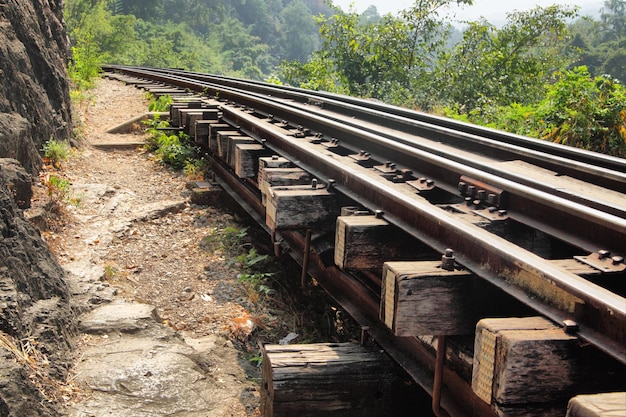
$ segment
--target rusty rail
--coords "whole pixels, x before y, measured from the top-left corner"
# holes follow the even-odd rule
[[[419,178],[452,195],[466,195],[467,204],[481,206],[486,200],[504,216],[567,242],[580,253],[612,253],[618,265],[626,247],[626,200],[619,197],[626,184],[626,161],[591,154],[509,138],[510,143],[493,144],[500,137],[495,132],[444,121],[429,127],[421,126],[426,122],[402,112],[375,117],[392,120],[396,131],[389,133],[390,125],[380,129],[360,126],[372,121],[348,121],[343,116],[308,110],[301,102],[291,106],[283,97],[267,97],[268,90],[258,83],[251,85],[254,95],[242,90],[246,83],[218,85],[219,77],[199,81],[177,71],[114,67],[135,76],[148,78],[221,99],[221,120],[307,171],[336,191],[370,210],[382,212],[386,220],[441,253],[452,247],[458,263],[534,310],[569,329],[576,328],[578,337],[592,344],[622,364],[626,364],[626,299],[484,229],[461,220],[425,198],[429,190],[412,190],[401,177]],[[427,355],[413,342],[404,338],[389,338],[377,323],[378,303],[361,284],[335,268],[324,265],[309,250],[310,230],[304,237],[300,232],[286,231],[279,233],[298,248],[295,256],[304,263],[302,282],[308,272],[334,278],[320,278],[321,284],[361,323],[370,326],[384,346],[428,391],[433,384],[406,356],[407,347],[424,362]],[[618,197],[611,200],[563,189],[558,181],[552,184],[490,166],[488,161],[466,161],[467,145],[459,151],[463,156],[409,136],[407,126],[417,126],[423,136],[434,135],[450,146],[453,138],[472,139],[475,147],[488,143],[495,154],[523,158],[528,165],[544,158],[549,161],[545,167],[570,175]],[[234,177],[228,167],[215,158],[215,170],[226,188],[239,195],[262,224],[265,207],[261,205],[253,183]],[[487,415],[484,405],[453,375],[444,371],[445,386],[453,386],[471,400],[474,415]],[[372,169],[372,164],[393,161],[393,179]],[[443,407],[454,415],[463,415],[443,392]],[[366,107],[362,114],[382,113],[386,106]],[[468,186],[481,188],[490,198],[467,192]],[[348,100],[344,103],[326,105],[352,109],[358,102]],[[340,98],[322,96],[326,104]],[[528,149],[522,149],[524,143],[533,143]],[[430,123],[438,122],[438,118],[428,118]],[[480,153],[489,148],[478,147]],[[400,118],[411,119],[401,123]]]

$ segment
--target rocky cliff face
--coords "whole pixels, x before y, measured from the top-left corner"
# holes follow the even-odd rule
[[[69,91],[66,73],[66,67],[69,54],[69,42],[62,19],[64,0],[0,0],[0,156],[18,159],[31,174],[36,174],[39,170],[41,160],[38,152],[44,143],[52,138],[58,140],[71,138],[71,120]]]
[[[62,18],[63,0],[0,0],[0,159],[0,168],[0,416],[54,416],[58,414],[55,410],[53,398],[42,389],[42,381],[63,377],[70,363],[71,337],[74,327],[69,301],[69,291],[65,282],[63,271],[34,226],[23,217],[22,209],[30,205],[32,176],[36,177],[41,167],[41,159],[38,151],[47,140],[70,138],[71,128],[69,89],[65,71],[69,50],[69,46]]]

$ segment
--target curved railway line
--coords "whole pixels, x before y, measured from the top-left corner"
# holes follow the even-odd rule
[[[564,415],[562,403],[576,394],[625,390],[623,379],[626,361],[626,160],[488,129],[366,100],[230,78],[168,69],[108,66],[109,76],[176,98],[170,111],[171,125],[187,132],[211,159],[218,180],[272,235],[277,255],[288,253],[303,265],[302,283],[312,275],[433,398],[433,409],[437,415],[469,416]],[[551,346],[532,367],[523,354],[517,358],[508,331],[527,334],[532,346]],[[530,375],[566,373],[558,382]],[[514,369],[530,367],[521,378]],[[530,393],[537,387],[546,397]]]

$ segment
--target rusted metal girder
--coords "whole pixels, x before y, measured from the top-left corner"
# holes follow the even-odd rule
[[[260,120],[241,110],[224,106],[224,118],[240,127],[242,131],[264,142],[267,146],[323,180],[334,179],[334,186],[341,192],[370,209],[384,211],[386,219],[443,254],[446,248],[454,248],[459,263],[527,305],[558,323],[573,319],[580,324],[579,335],[622,363],[626,363],[626,303],[625,299],[554,265],[542,258],[480,228],[467,224],[421,198],[402,191],[394,184],[358,165],[347,163],[345,159],[329,152],[322,152],[306,140],[296,139],[280,128]],[[615,225],[621,230],[612,234],[615,243],[623,242],[626,236],[626,223]],[[583,218],[572,217],[570,221],[588,221],[595,213],[582,207]],[[411,154],[416,152],[408,147],[404,152]],[[533,200],[523,200],[528,208]],[[475,177],[480,177],[480,173],[468,172]],[[515,188],[516,184],[506,184],[510,188]],[[538,194],[534,197],[538,200],[542,197]]]

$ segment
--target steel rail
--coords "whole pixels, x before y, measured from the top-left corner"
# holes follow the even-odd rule
[[[509,155],[515,155],[544,168],[554,170],[562,175],[570,175],[576,178],[585,179],[592,175],[599,179],[594,182],[622,192],[626,192],[626,160],[571,147],[500,131],[381,103],[331,93],[312,91],[285,86],[279,86],[255,81],[169,69],[149,69],[154,73],[180,76],[214,84],[218,86],[236,88],[244,91],[257,93],[266,97],[279,98],[301,103],[318,102],[327,110],[345,115],[344,122],[350,122],[350,119],[368,120],[379,126],[414,135],[420,135],[437,141],[454,142],[455,146],[473,147],[478,146],[491,148],[491,152],[504,152]],[[146,71],[137,67],[111,67],[118,69]]]
[[[563,196],[553,196],[502,178],[513,175],[497,172],[495,176],[491,167],[482,170],[408,146],[402,143],[362,131],[357,128],[278,103],[254,96],[236,90],[220,89],[220,97],[237,102],[266,114],[273,114],[280,119],[284,118],[304,126],[315,126],[317,130],[367,148],[374,154],[384,155],[407,167],[423,172],[449,191],[456,189],[459,179],[463,175],[467,175],[508,191],[510,217],[570,242],[590,252],[601,250],[608,250],[614,253],[621,253],[626,247],[626,221],[621,217],[568,200],[569,195]],[[207,85],[183,78],[162,76],[156,76],[163,82],[170,80],[184,87],[198,91],[205,91]],[[540,222],[535,220],[539,212],[546,221]],[[578,224],[577,230],[572,230],[572,224]],[[523,178],[512,176],[523,182]]]
[[[266,145],[278,153],[296,162],[302,168],[325,180],[334,179],[337,190],[372,210],[382,210],[387,220],[442,253],[448,248],[454,248],[459,262],[477,275],[485,279],[527,305],[558,323],[572,318],[580,322],[580,336],[621,362],[626,364],[626,299],[569,272],[555,266],[548,261],[478,227],[469,225],[426,201],[399,191],[397,185],[374,175],[368,175],[363,168],[355,164],[349,164],[334,155],[324,155],[304,141],[285,135],[284,131],[257,120],[241,110],[225,108],[225,119],[236,122],[246,134],[263,140]]]
[[[399,191],[398,186],[382,178],[364,174],[357,164],[350,165],[335,155],[324,155],[305,140],[296,140],[283,130],[260,120],[241,110],[223,106],[224,116],[248,134],[266,142],[267,146],[297,162],[302,167],[323,179],[335,179],[339,190],[370,208],[384,210],[387,219],[442,253],[448,246],[456,249],[460,263],[534,309],[557,322],[573,318],[580,322],[580,335],[624,364],[626,354],[624,330],[626,320],[626,300],[553,265],[547,261],[477,227],[472,227],[427,202]],[[489,175],[413,148],[370,133],[279,104],[220,88],[220,94],[248,105],[262,112],[284,114],[297,123],[320,126],[331,132],[335,131],[365,141],[374,148],[394,147],[398,155],[405,154],[408,162],[416,160],[427,162],[439,177],[457,176],[459,171],[468,172],[480,178],[494,180]],[[611,247],[623,248],[626,225],[622,219],[558,198],[547,198],[540,192],[515,184],[504,184],[521,199],[533,201],[527,197],[534,195],[535,202],[520,212],[520,216],[533,216],[530,212],[540,206],[543,211],[563,215],[557,208],[565,206],[576,211],[577,215],[568,218],[560,227],[571,227],[572,219],[588,222],[589,228],[610,235]],[[175,84],[197,91],[202,91],[212,86],[177,77]],[[161,75],[161,82],[169,78]],[[599,237],[591,236],[593,241]]]

